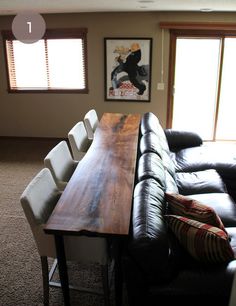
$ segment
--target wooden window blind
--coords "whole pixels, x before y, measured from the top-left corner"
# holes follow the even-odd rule
[[[61,30],[47,30],[44,37],[40,40],[32,44],[25,44],[20,42],[15,39],[11,32],[7,31],[2,32],[5,47],[6,63],[8,78],[9,92],[69,92],[88,93],[87,68],[87,44],[86,39],[87,29],[77,29]]]

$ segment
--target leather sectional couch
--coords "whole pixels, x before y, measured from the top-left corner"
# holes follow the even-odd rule
[[[168,130],[163,130],[158,119],[154,114],[149,112],[143,115],[140,128],[140,136],[133,204],[132,219],[129,239],[125,248],[123,259],[124,274],[126,282],[129,302],[130,306],[149,305],[163,306],[174,305],[215,305],[228,306],[233,278],[236,267],[234,256],[236,252],[236,160],[234,156],[234,145],[209,143],[205,144],[199,136],[193,133]],[[220,218],[226,230],[229,244],[233,251],[233,257],[221,262],[202,262],[193,257],[183,246],[173,233],[172,229],[168,226],[167,217],[170,208],[166,197],[168,193],[186,196],[210,207]]]

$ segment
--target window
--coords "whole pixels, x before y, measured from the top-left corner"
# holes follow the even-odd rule
[[[47,30],[44,37],[38,41],[32,44],[25,44],[15,39],[10,32],[3,31],[3,36],[5,48],[9,87],[9,92],[73,92],[88,93],[87,76],[86,33],[86,29],[76,29],[74,30]]]
[[[236,105],[236,97],[234,72],[236,68],[236,60],[235,56],[236,48],[236,25],[229,25],[213,24],[202,25],[191,24],[185,25],[173,24],[173,28],[169,25],[165,27],[170,29],[170,56],[168,100],[168,107],[167,124],[168,128],[181,129],[197,132],[205,140],[209,141],[236,140],[236,123],[235,119]]]

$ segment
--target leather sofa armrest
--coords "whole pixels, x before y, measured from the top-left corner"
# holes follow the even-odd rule
[[[202,145],[203,142],[201,137],[196,133],[187,131],[183,131],[170,129],[166,129],[164,130],[167,140],[170,150],[174,152],[185,148],[198,146]]]

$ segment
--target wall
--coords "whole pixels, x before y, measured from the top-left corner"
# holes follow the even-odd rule
[[[83,119],[84,114],[91,108],[96,108],[99,118],[103,112],[142,113],[148,111],[153,111],[159,118],[164,128],[166,123],[167,101],[168,61],[168,31],[165,31],[164,58],[164,71],[165,91],[158,91],[156,87],[161,77],[161,32],[158,25],[162,21],[229,22],[235,22],[236,13],[176,13],[159,12],[152,13],[148,12],[146,13],[94,13],[72,14],[58,14],[44,15],[45,20],[48,28],[53,28],[88,27],[88,70],[89,94],[13,94],[9,94],[7,90],[6,69],[4,59],[3,49],[1,40],[0,61],[0,136],[54,137],[66,137],[69,130],[76,122]],[[139,102],[112,102],[104,101],[104,50],[103,37],[153,37],[151,103]],[[5,29],[10,29],[13,16],[2,16],[0,19],[0,30]]]

